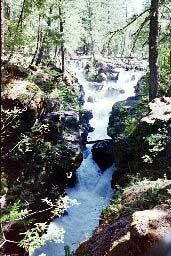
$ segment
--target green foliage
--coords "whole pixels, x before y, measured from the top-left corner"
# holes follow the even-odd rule
[[[102,214],[102,215],[106,217],[112,215],[119,214],[119,213],[122,208],[121,200],[122,200],[123,189],[122,188],[118,186],[115,191],[114,194],[114,195],[110,204],[110,205],[103,209]]]
[[[64,245],[65,256],[74,256],[74,252],[71,252],[69,246],[67,244],[65,247]]]
[[[24,235],[24,239],[23,239],[19,242],[19,246],[23,248],[27,251],[29,252],[33,252],[35,249],[40,247],[44,245],[45,242],[43,238],[42,240],[41,234],[47,229],[47,223],[37,223],[33,226],[36,226],[30,230],[28,230],[20,235]]]
[[[47,231],[48,226],[46,222],[44,223],[35,223],[34,227],[28,230],[24,233],[21,234],[24,235],[24,239],[21,240],[19,244],[22,247],[27,251],[31,252],[45,244],[46,241],[49,241],[59,243],[63,242],[64,236],[64,232],[63,228],[57,228],[59,227],[54,228],[53,232],[49,235]],[[66,195],[65,197],[60,197],[54,202],[47,198],[41,200],[49,206],[52,212],[53,216],[58,217],[64,214],[65,211],[70,207],[78,203],[77,202],[77,201],[73,199],[74,200],[69,199]]]
[[[159,88],[159,95],[171,96],[171,70],[170,55],[170,51],[169,47],[167,48],[160,48],[159,53],[159,79],[160,83]]]
[[[147,154],[142,157],[144,162],[151,163],[155,160],[158,155],[165,150],[167,144],[170,139],[170,137],[166,128],[161,128],[163,129],[158,129],[158,132],[150,135],[146,137],[144,137],[144,139],[148,144],[148,150]]]
[[[58,98],[60,99],[62,103],[62,107],[60,107],[64,110],[67,110],[72,109],[79,110],[79,106],[78,95],[77,97],[76,92],[67,86],[66,85],[65,83],[60,83],[52,92],[49,96],[51,98]]]
[[[1,223],[8,222],[13,222],[13,223],[17,222],[17,220],[27,215],[30,212],[26,209],[20,209],[22,208],[22,204],[20,200],[19,200],[16,202],[11,206],[10,206],[4,210],[4,214],[0,217],[0,221]]]
[[[124,119],[124,125],[125,129],[124,130],[125,134],[129,135],[133,133],[135,130],[138,124],[138,120],[136,116],[126,116]]]
[[[33,252],[35,249],[40,247],[44,245],[46,241],[53,241],[59,243],[63,241],[64,236],[64,232],[63,228],[57,228],[53,230],[49,236],[48,231],[47,233],[48,224],[45,222],[41,223],[35,223],[33,227],[28,229],[26,232],[19,234],[23,236],[23,239],[19,242],[19,246],[23,248],[28,252]],[[3,225],[9,222],[16,223],[17,223],[21,220],[25,221],[23,220],[26,218],[32,218],[36,212],[35,213],[27,210],[28,209],[22,209],[23,205],[20,200],[16,201],[12,206],[6,208],[3,213],[0,220]],[[64,197],[58,195],[60,194],[57,194],[57,187],[53,189],[56,197],[57,195],[57,199],[53,202],[49,199],[48,198],[42,199],[42,202],[44,202],[48,208],[41,211],[48,210],[51,210],[53,216],[58,217],[64,214],[65,211],[70,207],[78,203],[75,199],[71,199],[66,196]],[[39,214],[41,214],[40,210]],[[27,227],[26,224],[25,227]]]

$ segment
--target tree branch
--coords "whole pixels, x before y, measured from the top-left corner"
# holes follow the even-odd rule
[[[145,25],[147,23],[151,16],[151,13],[150,13],[141,24],[137,30],[133,35],[134,37],[135,35],[135,40],[134,40],[132,48],[130,54],[132,53],[135,47],[137,41],[141,32]]]
[[[116,30],[112,32],[109,32],[108,35],[111,34],[110,38],[109,39],[110,42],[111,40],[116,33],[121,32],[131,25],[132,24],[138,19],[142,16],[151,9],[149,8],[145,10],[144,11],[134,18],[128,23],[123,27]]]

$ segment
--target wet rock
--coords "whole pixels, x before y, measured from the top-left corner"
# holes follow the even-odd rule
[[[108,79],[113,81],[117,81],[119,77],[119,72],[113,72],[115,73],[111,73],[108,75]]]
[[[145,77],[144,76],[142,77],[138,80],[136,87],[135,85],[135,94],[138,95],[142,95],[142,91],[143,87],[145,84]]]
[[[89,96],[87,100],[87,102],[89,102],[93,103],[94,102],[94,98],[91,96]]]
[[[117,89],[112,87],[108,87],[105,93],[106,98],[107,97],[111,97],[116,96],[120,94],[120,90]]]
[[[84,109],[85,110],[81,111],[80,116],[80,123],[81,133],[82,143],[83,147],[85,147],[87,142],[88,133],[94,131],[94,128],[89,124],[89,120],[93,118],[93,116],[92,111]]]
[[[141,176],[152,177],[159,177],[161,178],[166,174],[168,178],[171,178],[171,158],[169,157],[171,150],[171,143],[169,134],[171,133],[171,102],[169,97],[157,98],[148,105],[149,111],[144,112],[142,117],[138,115],[139,121],[136,125],[134,130],[131,135],[125,133],[124,119],[128,116],[136,116],[136,108],[138,101],[141,97],[139,96],[129,98],[121,104],[122,109],[117,102],[113,107],[110,118],[109,117],[108,135],[112,137],[114,143],[113,152],[117,170],[113,175],[113,186],[118,183],[123,184],[127,182],[125,174],[130,172],[136,174],[138,169]],[[151,145],[148,141],[148,138],[154,141]],[[161,144],[161,150],[159,149]]]
[[[123,119],[126,113],[131,116],[132,115],[135,113],[135,109],[139,102],[141,98],[140,96],[135,96],[137,97],[130,97],[123,101],[118,102],[113,105],[112,110],[109,117],[108,131],[108,135],[114,139],[116,142],[117,138],[117,137],[121,137],[125,136],[123,134],[124,128]],[[124,111],[121,110],[125,109],[124,110]]]
[[[28,209],[34,212],[38,212],[46,207],[41,199],[48,197],[55,200],[59,194],[63,194],[66,186],[73,186],[76,182],[76,170],[80,165],[83,159],[81,150],[82,142],[81,144],[79,113],[76,111],[65,111],[60,109],[62,104],[64,107],[63,97],[57,96],[52,97],[52,91],[57,87],[62,85],[75,96],[75,100],[79,99],[81,87],[70,75],[69,78],[58,78],[57,69],[53,66],[44,69],[36,68],[40,75],[38,85],[23,79],[24,75],[15,70],[16,74],[12,75],[17,79],[11,79],[7,81],[3,89],[2,97],[3,113],[3,122],[9,117],[4,110],[13,110],[17,107],[16,115],[12,113],[7,132],[7,136],[3,136],[3,167],[4,171],[3,175],[5,182],[5,187],[4,192],[7,192],[9,196],[13,195],[12,204],[16,200],[20,200],[27,203]],[[18,237],[18,234],[25,232],[25,226],[20,222],[21,227],[8,226],[8,229],[5,235],[9,240],[17,241],[22,239],[22,236]],[[18,244],[6,243],[6,247],[3,255],[25,255],[26,253],[18,247]],[[43,210],[41,216],[34,215],[34,219],[31,225],[29,221],[29,228],[34,227],[34,222],[49,221],[53,215],[46,213],[45,219]],[[14,191],[15,184],[22,184],[18,188]],[[48,68],[57,72],[46,72]],[[47,80],[47,85],[44,89],[44,81]],[[21,148],[17,146],[22,142]],[[75,102],[73,107],[71,102],[71,107],[75,108]],[[92,115],[88,112],[87,117]],[[16,148],[15,153],[12,149],[12,148]],[[33,75],[33,67],[32,72],[29,70]],[[24,137],[24,142],[21,141]]]
[[[112,149],[110,143],[111,142],[106,141],[102,141],[94,144],[92,148],[92,152],[93,160],[99,165],[100,169],[104,170],[111,166],[112,165],[114,160],[113,158]]]
[[[92,111],[85,109],[83,109],[80,114],[80,122],[83,123],[88,121],[92,119],[93,117]]]
[[[105,73],[101,73],[101,77],[102,81],[106,81],[107,79],[107,77]]]
[[[118,91],[122,94],[126,93],[125,92],[125,91],[126,90],[122,89]]]
[[[131,81],[135,81],[135,75],[132,75],[131,80]]]
[[[97,83],[93,82],[95,83],[90,84],[90,87],[94,90],[98,91],[102,90],[103,86],[103,84],[101,83]]]
[[[79,86],[79,91],[78,89],[79,93],[78,92],[79,96],[79,102],[83,105],[85,101],[84,102],[85,93],[82,85],[80,83]]]
[[[111,63],[101,62],[102,61],[95,60],[93,64],[94,65],[88,64],[87,64],[85,68],[85,72],[87,76],[87,80],[90,81],[99,82],[99,83],[107,80],[107,79],[115,81],[117,81],[119,76],[119,72],[116,72],[115,67],[116,66]]]
[[[95,75],[94,79],[91,80],[94,81],[98,83],[100,83],[104,81],[106,80],[104,79],[106,79],[104,75],[99,74]]]

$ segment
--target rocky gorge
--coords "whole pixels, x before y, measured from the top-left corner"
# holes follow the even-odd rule
[[[27,71],[13,65],[5,69],[5,76],[2,100],[5,133],[3,138],[3,181],[8,195],[4,202],[4,206],[12,204],[18,196],[26,203],[29,210],[40,211],[44,210],[44,204],[40,199],[48,197],[57,199],[61,194],[67,194],[73,199],[78,201],[78,205],[64,212],[64,216],[58,218],[52,222],[53,218],[47,212],[43,215],[35,216],[35,221],[46,219],[50,225],[48,231],[50,236],[54,226],[63,226],[66,230],[64,244],[69,246],[76,251],[74,255],[82,256],[87,255],[97,256],[110,255],[122,256],[127,255],[166,255],[157,253],[169,252],[170,244],[169,238],[171,225],[170,214],[170,161],[171,143],[170,138],[171,104],[170,99],[167,95],[156,99],[149,104],[143,93],[145,81],[144,74],[137,74],[137,69],[127,66],[119,70],[116,64],[102,63],[98,61],[93,64],[82,63],[78,61],[75,65],[76,72],[75,76],[68,72],[66,76],[62,75],[60,70],[52,62],[46,67],[38,68],[31,66]],[[63,245],[47,242],[44,246],[37,249],[33,255],[64,255]],[[12,223],[8,226],[4,226],[4,232],[7,239],[20,239],[15,236],[16,232],[23,230],[23,226]],[[9,253],[14,252],[18,255],[24,255],[22,249],[7,243],[4,250]],[[24,183],[24,190],[18,185]],[[77,225],[77,235],[73,230]],[[90,208],[90,221],[87,214]],[[93,144],[92,148],[89,143]]]

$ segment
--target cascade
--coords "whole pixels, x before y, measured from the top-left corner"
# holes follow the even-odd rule
[[[64,243],[47,242],[44,246],[36,250],[32,255],[35,256],[41,255],[42,256],[64,256],[64,246],[68,245],[71,250],[75,250],[79,244],[91,235],[93,230],[98,226],[99,221],[99,217],[103,208],[108,204],[112,196],[113,192],[110,186],[112,177],[115,167],[112,166],[103,172],[99,169],[98,165],[93,161],[91,151],[91,145],[88,145],[84,152],[84,158],[80,167],[78,168],[77,173],[78,182],[74,188],[67,188],[66,191],[70,199],[77,199],[78,204],[73,206],[67,210],[67,214],[51,222],[48,229],[48,233],[51,234],[56,227],[63,229],[65,231],[64,236]],[[91,126],[96,129],[90,134],[88,140],[93,140],[108,139],[107,130],[108,121],[110,112],[114,103],[125,99],[134,95],[134,87],[142,75],[142,73],[134,70],[126,71],[121,68],[118,69],[119,73],[118,82],[110,81],[104,81],[102,90],[97,91],[93,91],[89,83],[85,78],[81,62],[77,64],[73,62],[72,67],[80,84],[82,84],[85,92],[85,101],[84,108],[92,110],[93,118],[90,122]],[[116,95],[111,96],[106,93],[109,87],[116,89]],[[94,100],[93,102],[87,102],[88,96],[92,96]],[[131,79],[133,75],[136,76],[134,80]],[[124,92],[120,93],[122,89]]]

